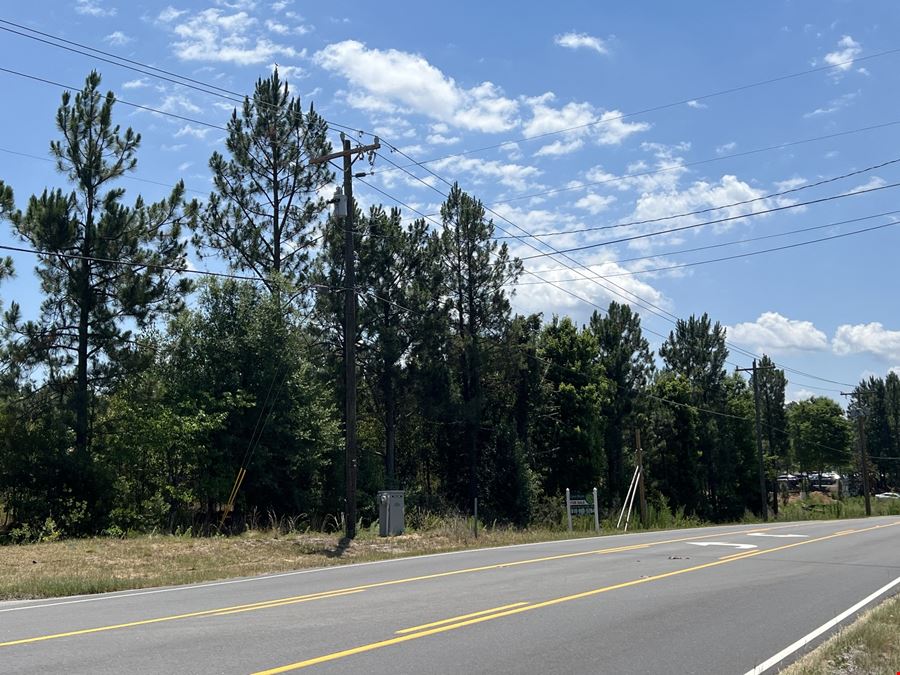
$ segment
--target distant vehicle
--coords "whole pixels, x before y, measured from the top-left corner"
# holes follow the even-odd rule
[[[891,500],[896,499],[900,500],[900,493],[892,492],[885,492],[874,495],[877,500]]]

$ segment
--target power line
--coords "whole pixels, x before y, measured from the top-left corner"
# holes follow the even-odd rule
[[[900,210],[896,210],[816,226],[801,228],[765,235],[744,238],[720,243],[669,251],[664,251],[654,254],[607,260],[587,267],[598,267],[608,264],[617,264],[665,257],[737,245],[751,242],[785,237],[807,232],[820,230],[841,225],[864,221],[877,217],[898,214]],[[563,267],[556,267],[539,270],[545,272],[561,271],[569,268]]]
[[[46,162],[55,163],[56,160],[49,158],[23,152],[0,147],[0,152]],[[121,177],[126,179],[164,187],[171,187],[171,185],[163,182],[125,174]],[[194,189],[185,187],[185,190],[192,193],[203,195],[209,194],[204,192]]]
[[[41,43],[100,60],[107,63],[210,95],[241,104],[248,95],[220,87],[216,85],[153,66],[142,62],[124,57],[80,43],[34,29],[0,18],[0,22],[37,34],[32,35],[0,26],[0,29]],[[366,133],[349,126],[325,120],[331,126],[361,133]],[[263,102],[254,102],[265,107],[277,107]],[[40,35],[58,42],[35,37]],[[65,45],[73,45],[81,49],[75,49]],[[80,50],[86,50],[92,54]]]
[[[604,226],[597,226],[574,229],[543,232],[530,235],[532,237],[544,237],[573,234],[641,225],[666,221],[690,216],[699,215],[767,200],[792,194],[856,176],[899,163],[900,158],[896,158],[881,163],[818,181],[752,198],[691,211],[660,217],[640,220],[636,220]],[[520,239],[524,237],[518,236],[512,237],[496,237],[500,239]],[[494,202],[495,205],[502,202]]]
[[[223,131],[229,130],[225,127],[182,115],[144,105],[131,102],[117,97],[116,102],[127,106],[178,119],[184,121]],[[72,91],[78,91],[81,87],[75,87],[37,76],[6,68],[0,67],[0,71],[17,76]]]
[[[895,220],[890,222],[875,226],[856,230],[831,236],[814,239],[782,246],[739,254],[673,265],[637,270],[604,274],[601,278],[607,279],[611,277],[631,276],[685,268],[719,262],[727,261],[795,248],[870,232],[897,225],[900,221]],[[578,281],[582,279],[560,279],[556,282],[566,282]],[[533,285],[533,282],[524,282],[510,285]],[[866,218],[874,218],[885,214],[879,214],[875,216],[869,216]]]
[[[797,203],[780,206],[745,214],[735,215],[688,225],[610,240],[574,247],[523,257],[523,261],[559,254],[582,251],[615,244],[664,235],[714,224],[729,222],[766,214],[784,211],[816,204],[828,202],[878,191],[900,187],[900,182],[857,190],[852,192],[833,195]]]
[[[76,260],[84,260],[102,263],[168,271],[179,274],[187,274],[259,282],[266,281],[258,276],[254,276],[194,269],[183,267],[100,257],[50,251],[41,249],[0,244],[0,250]],[[330,290],[340,290],[319,284],[309,284],[299,287],[303,290],[321,289]]]

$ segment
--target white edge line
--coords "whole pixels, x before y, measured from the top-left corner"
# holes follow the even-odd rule
[[[666,534],[670,535],[682,532],[697,532],[738,527],[757,529],[768,524],[762,523],[745,525],[737,524],[664,530],[593,536],[479,548],[475,549],[464,549],[439,553],[405,556],[383,560],[358,563],[337,564],[325,567],[319,567],[280,573],[203,583],[183,585],[145,590],[119,592],[114,594],[100,594],[39,604],[40,601],[21,601],[29,604],[6,608],[0,608],[0,613],[46,608],[64,605],[85,603],[180,591],[194,590],[220,586],[267,580],[358,567],[390,563],[408,562],[421,559],[507,549],[559,544],[582,541],[646,535]],[[802,526],[813,524],[828,524],[836,521],[823,520],[821,521],[793,521],[781,527]]]
[[[821,626],[782,650],[754,668],[748,671],[744,675],[760,675],[773,666],[811,642],[816,638],[894,587],[900,584],[900,576],[869,595]]]

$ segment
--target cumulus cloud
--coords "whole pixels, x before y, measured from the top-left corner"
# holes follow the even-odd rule
[[[886,328],[879,322],[852,325],[845,324],[838,327],[832,342],[833,351],[837,354],[844,355],[863,353],[871,354],[886,360],[895,361],[900,360],[900,330],[890,330]]]
[[[578,199],[575,203],[575,207],[586,210],[594,216],[604,211],[608,210],[611,204],[616,201],[616,197],[608,195],[601,195],[590,193]]]
[[[175,138],[178,138],[187,136],[202,140],[213,130],[208,127],[199,127],[188,124],[186,124],[179,129],[174,135]]]
[[[728,153],[732,151],[737,147],[737,143],[735,141],[731,141],[718,146],[717,146],[715,150],[717,155],[723,155]]]
[[[794,350],[817,351],[828,349],[828,339],[824,332],[816,328],[812,322],[789,319],[776,312],[765,312],[754,322],[739,323],[727,329],[728,336],[736,343],[750,346],[752,350],[771,354]]]
[[[114,46],[123,46],[133,41],[133,39],[121,31],[115,31],[107,35],[103,39],[104,41]]]
[[[186,61],[204,61],[250,65],[274,61],[278,57],[299,57],[304,53],[288,45],[279,44],[260,34],[257,20],[243,10],[229,13],[217,8],[210,8],[182,18],[183,13],[168,8],[160,14],[159,19],[167,24],[176,37],[173,46],[177,57]]]
[[[168,23],[178,18],[183,15],[189,12],[186,10],[179,10],[171,6],[168,6],[162,10],[157,17],[157,20],[163,23]]]
[[[355,90],[347,99],[350,104],[367,103],[371,109],[373,101],[379,101],[386,107],[427,115],[433,119],[466,129],[487,132],[499,132],[509,130],[517,125],[518,102],[505,96],[500,88],[490,82],[484,82],[467,90],[419,55],[394,49],[383,50],[370,48],[355,39],[328,45],[314,55],[313,59],[322,68],[345,78]]]
[[[860,44],[849,35],[845,35],[838,41],[837,50],[827,53],[824,58],[825,63],[834,67],[834,73],[840,73],[847,72],[852,68],[854,59],[861,53],[862,49]]]
[[[503,185],[519,191],[541,187],[534,181],[542,172],[536,167],[512,163],[506,163],[495,160],[486,161],[481,159],[467,156],[457,156],[443,159],[432,163],[437,173],[447,170],[454,175],[465,174],[471,177],[476,184],[485,180],[496,181]]]
[[[600,54],[608,54],[608,49],[604,41],[600,38],[583,33],[569,32],[568,33],[557,35],[554,40],[556,45],[571,49],[578,49],[583,48],[595,51]]]
[[[686,106],[696,109],[704,109],[708,108],[708,105],[697,100],[688,100]]]
[[[114,16],[117,12],[116,7],[104,7],[102,0],[76,0],[75,11],[80,14],[89,16],[100,17],[109,17]]]
[[[568,154],[581,148],[586,140],[591,140],[600,145],[618,145],[632,135],[650,129],[650,124],[642,122],[627,122],[622,117],[622,113],[616,110],[605,111],[595,108],[590,102],[570,102],[560,107],[551,106],[556,97],[551,91],[539,96],[525,100],[531,109],[531,118],[524,123],[523,130],[527,137],[538,137],[545,134],[561,133],[561,137],[538,149],[535,156]]]
[[[135,89],[142,88],[150,86],[150,81],[146,78],[137,78],[139,79],[130,80],[123,83],[122,87],[125,89]]]

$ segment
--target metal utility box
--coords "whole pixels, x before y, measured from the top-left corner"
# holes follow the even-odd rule
[[[400,490],[392,490],[388,491],[378,491],[377,498],[379,513],[379,532],[380,536],[389,536],[403,534],[405,527],[404,491]]]

